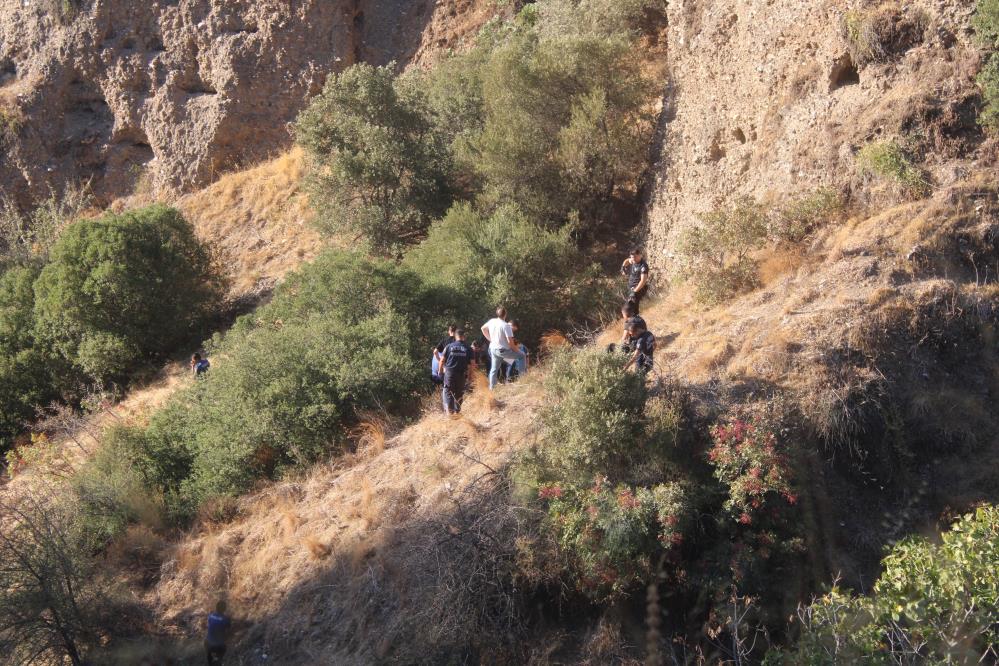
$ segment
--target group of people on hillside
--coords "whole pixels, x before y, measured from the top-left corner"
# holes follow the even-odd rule
[[[433,348],[431,363],[431,375],[435,384],[441,386],[443,408],[446,415],[455,415],[460,413],[468,378],[469,367],[476,367],[488,372],[489,389],[493,390],[500,381],[511,382],[528,370],[528,350],[517,338],[520,323],[515,319],[508,319],[506,308],[498,307],[494,317],[481,326],[481,338],[469,344],[467,340],[467,331],[462,327],[453,324],[448,327],[448,335]],[[656,341],[640,314],[640,304],[648,289],[650,271],[641,248],[635,246],[621,266],[621,273],[628,278],[628,292],[621,311],[624,322],[624,333],[619,345],[610,345],[609,351],[620,350],[629,355],[624,370],[633,368],[644,375],[652,370]]]
[[[453,324],[448,327],[448,335],[434,347],[431,365],[432,378],[442,387],[442,402],[446,415],[460,414],[470,367],[487,368],[490,391],[501,381],[509,382],[528,371],[528,350],[518,339],[519,321],[508,318],[506,309],[498,306],[494,317],[481,326],[481,337],[471,344],[467,343],[467,332],[463,327]],[[621,266],[621,273],[628,278],[628,293],[621,309],[624,331],[620,343],[610,345],[608,351],[622,351],[628,356],[624,369],[646,374],[652,370],[656,341],[640,314],[640,303],[648,288],[649,269],[640,248],[634,248]],[[232,620],[227,614],[225,601],[220,601],[207,618],[205,646],[209,666],[222,664]],[[197,378],[203,377],[211,367],[209,361],[196,352],[190,360],[191,373]]]

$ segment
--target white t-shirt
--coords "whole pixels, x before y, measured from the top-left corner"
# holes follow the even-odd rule
[[[499,318],[494,318],[486,322],[485,326],[490,338],[489,350],[502,349],[500,348],[511,349],[510,339],[513,338],[513,331],[511,325],[505,321]]]

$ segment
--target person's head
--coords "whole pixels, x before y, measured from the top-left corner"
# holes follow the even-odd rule
[[[507,314],[506,308],[501,306],[496,309],[496,317],[503,320],[506,320]]]
[[[630,320],[625,324],[625,329],[631,337],[635,337],[641,334],[645,329],[641,322],[636,320]]]
[[[640,261],[643,256],[643,249],[639,246],[635,246],[630,249],[629,254],[634,261]]]
[[[452,323],[448,325],[448,334],[450,335],[454,335],[457,328],[457,324]]]
[[[196,363],[202,360],[200,353],[194,353],[191,358],[191,363]]]
[[[458,327],[453,329],[453,333],[454,337],[458,340],[465,340],[465,331],[463,327]]]
[[[224,614],[227,609],[227,605],[225,600],[219,599],[215,607],[215,612],[219,614]]]
[[[637,307],[634,301],[628,301],[622,306],[621,310],[622,318],[626,320],[637,315]]]

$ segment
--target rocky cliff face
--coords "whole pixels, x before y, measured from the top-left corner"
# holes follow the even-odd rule
[[[669,270],[676,235],[703,214],[740,196],[774,200],[824,186],[856,191],[855,151],[867,141],[898,136],[910,143],[925,163],[935,184],[945,186],[967,174],[968,159],[983,138],[974,121],[978,98],[974,78],[980,58],[968,23],[975,3],[956,0],[923,0],[889,3],[824,0],[680,0],[669,3],[669,59],[672,77],[665,99],[659,162],[647,219],[650,260],[661,269]],[[882,11],[863,38],[874,40],[878,53],[857,53],[847,36],[845,22],[849,11],[854,20]]]
[[[427,57],[432,51],[451,47],[485,20],[494,6],[485,0],[109,0],[0,0],[0,121],[0,191],[26,202],[70,181],[90,181],[95,194],[104,202],[130,191],[141,176],[159,191],[178,191],[207,183],[218,173],[258,160],[291,143],[287,125],[330,73],[358,61],[407,64]]]

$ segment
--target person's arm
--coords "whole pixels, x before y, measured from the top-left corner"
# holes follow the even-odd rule
[[[635,292],[639,292],[646,286],[648,277],[648,270],[642,272],[640,276],[640,281],[634,290]]]
[[[626,371],[636,363],[640,352],[636,347],[634,353],[630,357],[628,361],[622,370]]]
[[[627,269],[633,262],[630,256],[623,261],[620,271],[622,275],[627,275]]]
[[[481,327],[481,331],[483,335],[483,336],[487,341],[491,342],[491,339],[489,333],[488,328],[486,324],[485,324]]]

